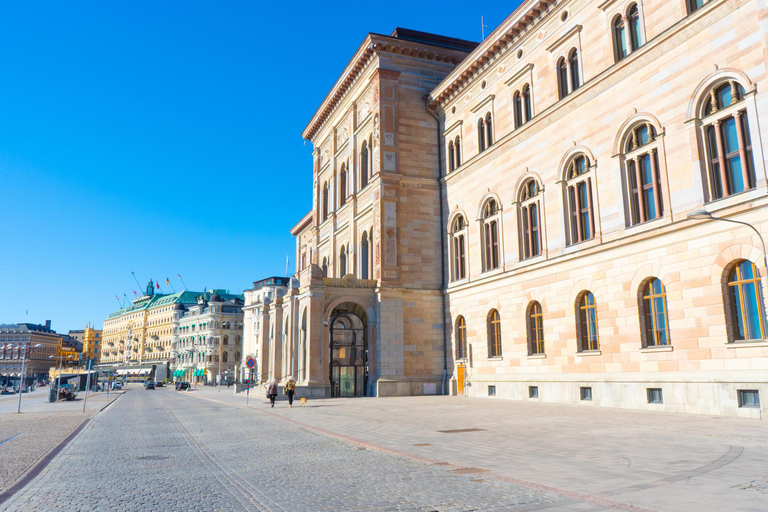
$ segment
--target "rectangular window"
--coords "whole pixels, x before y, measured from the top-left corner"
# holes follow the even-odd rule
[[[489,385],[488,388],[488,396],[496,396],[496,386],[494,385]]]
[[[748,408],[760,408],[759,390],[738,390],[738,395],[739,407]]]
[[[529,393],[529,398],[538,398],[539,396],[538,386],[530,386],[528,387]]]
[[[663,396],[661,388],[647,388],[647,400],[649,404],[663,404]]]
[[[580,390],[580,397],[582,401],[591,401],[592,399],[592,388],[590,387],[581,387]]]

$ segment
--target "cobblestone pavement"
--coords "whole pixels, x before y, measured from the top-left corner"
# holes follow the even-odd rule
[[[194,399],[167,388],[148,392],[134,387],[90,422],[35,480],[5,503],[6,511],[137,511],[160,510],[187,511],[235,511],[250,510],[293,511],[471,511],[532,510],[568,502],[568,497],[489,478],[471,468],[452,472],[448,467],[367,449],[301,427],[252,409],[237,409],[228,404]]]

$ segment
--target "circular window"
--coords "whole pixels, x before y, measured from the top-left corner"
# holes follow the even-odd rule
[[[453,108],[452,106],[452,113],[455,114],[456,110],[456,109],[455,105]]]
[[[517,53],[517,57],[518,59],[522,58],[523,54],[524,53],[522,49],[519,49]]]
[[[486,87],[486,81],[484,80],[481,85],[481,86],[484,90]]]
[[[568,18],[568,11],[566,11],[562,13],[561,17],[561,21],[565,22]]]

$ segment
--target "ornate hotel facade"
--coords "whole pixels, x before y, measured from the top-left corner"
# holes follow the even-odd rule
[[[759,0],[528,0],[480,44],[398,29],[389,37],[369,33],[302,135],[314,145],[313,210],[291,232],[296,236],[299,285],[282,298],[282,314],[289,329],[283,338],[299,368],[299,383],[329,396],[422,394],[437,392],[642,409],[760,417],[759,398],[768,396],[768,340],[764,299],[768,285],[762,234],[768,234],[768,185],[766,174],[768,99],[768,5]]]

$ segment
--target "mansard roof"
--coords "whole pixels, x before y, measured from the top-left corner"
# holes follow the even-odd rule
[[[462,61],[467,54],[478,45],[474,42],[396,27],[390,36],[373,33],[369,33],[358,48],[340,76],[302,133],[302,137],[307,140],[312,140],[339,104],[342,99],[359,77],[372,58],[379,53],[392,53],[416,57],[439,62],[445,62],[455,65]]]

